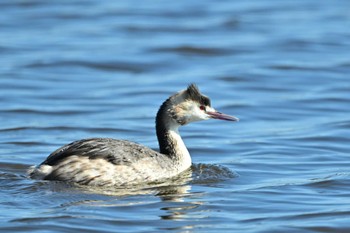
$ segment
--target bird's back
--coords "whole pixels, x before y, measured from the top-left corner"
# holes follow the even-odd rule
[[[37,167],[31,169],[29,173],[31,177],[49,180],[53,180],[72,181],[80,184],[97,185],[130,185],[137,184],[141,182],[151,182],[160,181],[173,176],[178,172],[174,163],[170,158],[147,147],[125,140],[119,140],[108,138],[92,138],[73,142],[62,147],[50,154],[44,162]]]

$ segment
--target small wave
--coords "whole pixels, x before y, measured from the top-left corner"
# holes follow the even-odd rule
[[[279,70],[291,70],[308,71],[326,71],[330,69],[330,67],[326,66],[311,66],[303,65],[285,64],[278,64],[274,65],[271,65],[267,67],[272,69]]]
[[[339,63],[338,67],[345,68],[346,68],[350,67],[350,62],[345,62],[340,64]]]
[[[153,26],[154,27],[146,26],[140,26],[130,25],[125,27],[121,29],[132,33],[157,33],[190,33],[201,32],[205,30],[205,29],[200,28],[196,28],[192,27],[193,28],[179,27],[171,27]]]
[[[5,144],[18,145],[33,146],[46,145],[45,143],[30,141],[6,141],[8,142],[4,142],[0,144]]]
[[[45,62],[37,62],[26,65],[25,67],[32,68],[56,67],[76,66],[80,67],[84,67],[92,69],[107,71],[118,71],[134,73],[142,73],[151,70],[157,66],[159,65],[147,63],[127,62],[99,62],[81,61],[76,60],[78,61],[71,60],[73,61],[67,61]]]
[[[53,111],[45,110],[31,109],[23,108],[19,108],[17,109],[10,109],[0,110],[1,112],[8,113],[30,114],[36,114],[55,115],[65,115],[63,116],[70,115],[76,115],[83,114],[92,113],[95,111],[79,110],[65,110]]]
[[[333,128],[344,129],[350,129],[350,120],[345,120],[341,121],[336,121],[328,123],[328,124],[330,127],[331,128],[335,127]]]
[[[153,51],[160,52],[167,52],[183,54],[189,54],[205,56],[225,55],[230,54],[228,53],[232,52],[226,49],[216,48],[203,47],[185,46],[179,46],[177,47],[166,47],[153,49]]]
[[[235,82],[233,83],[242,82],[246,82],[250,79],[248,79],[242,76],[221,76],[223,77],[219,77],[216,79],[226,82]]]
[[[5,172],[1,172],[0,170],[0,183],[2,183],[1,180],[14,180],[23,179],[22,177],[16,174]]]
[[[198,184],[206,184],[215,183],[231,179],[239,176],[238,175],[238,174],[226,167],[221,165],[205,164],[194,164],[192,167],[193,174],[192,175],[192,179],[191,183]]]
[[[63,216],[54,216],[36,217],[27,217],[23,218],[23,217],[16,218],[10,221],[11,222],[29,223],[40,222],[40,223],[42,222],[51,220],[52,221],[60,221],[64,219],[71,219],[75,218],[73,216],[65,215]]]
[[[29,130],[36,130],[51,131],[55,130],[66,131],[72,130],[70,131],[78,131],[76,130],[91,132],[138,132],[134,130],[133,130],[117,128],[94,127],[78,127],[66,126],[62,126],[42,127],[32,126],[30,127],[20,127],[6,128],[0,129],[0,132],[22,131]]]

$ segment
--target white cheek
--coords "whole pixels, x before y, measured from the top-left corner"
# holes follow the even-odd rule
[[[200,110],[197,106],[192,109],[192,113],[190,119],[191,122],[195,121],[208,120],[209,118],[209,116],[204,112],[206,111]]]

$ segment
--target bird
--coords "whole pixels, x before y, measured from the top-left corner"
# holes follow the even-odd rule
[[[154,183],[160,183],[173,178],[190,169],[192,162],[190,154],[183,141],[179,132],[179,128],[192,122],[212,119],[216,119],[230,121],[240,121],[237,117],[232,116],[216,111],[211,105],[210,98],[200,93],[197,84],[190,84],[187,88],[174,94],[164,101],[160,107],[156,116],[156,131],[159,147],[159,152],[145,146],[130,141],[110,138],[91,138],[78,140],[63,146],[54,151],[39,165],[30,167],[27,173],[31,179],[63,181],[74,183],[79,185],[98,186],[129,186]]]

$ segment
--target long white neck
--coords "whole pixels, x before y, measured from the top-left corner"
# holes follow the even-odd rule
[[[177,162],[182,166],[179,166],[184,168],[181,170],[184,170],[191,166],[192,161],[189,152],[180,135],[178,129],[170,129],[167,134],[169,134],[167,138],[168,142],[169,151],[171,151],[170,156],[173,160],[177,160]]]
[[[165,101],[159,110],[156,119],[156,128],[158,141],[159,143],[160,153],[167,155],[174,163],[178,170],[181,171],[185,170],[191,166],[192,161],[189,153],[179,133],[178,129],[180,125],[169,115],[168,101]]]

